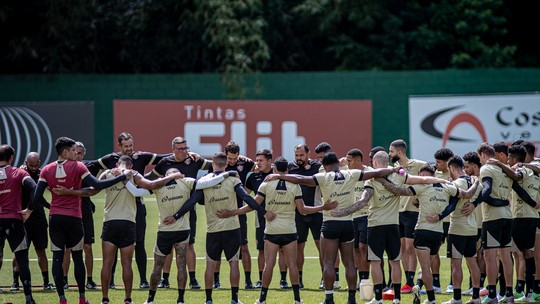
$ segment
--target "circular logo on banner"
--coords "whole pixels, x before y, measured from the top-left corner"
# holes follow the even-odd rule
[[[12,146],[16,150],[13,165],[20,165],[25,161],[26,155],[30,152],[35,152],[39,153],[43,164],[50,163],[51,153],[54,145],[50,129],[44,119],[35,112],[25,107],[0,107],[0,143]]]

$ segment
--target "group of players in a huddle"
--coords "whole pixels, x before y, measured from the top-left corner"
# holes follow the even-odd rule
[[[86,304],[85,289],[94,289],[92,244],[94,240],[93,212],[96,208],[89,198],[105,188],[104,222],[101,235],[103,260],[101,272],[102,304],[109,304],[108,289],[115,288],[114,275],[119,250],[125,294],[124,304],[131,304],[133,278],[132,261],[134,254],[140,277],[140,287],[150,289],[146,303],[153,303],[158,287],[168,288],[173,250],[176,256],[178,296],[177,303],[183,303],[188,277],[191,290],[201,288],[196,278],[195,261],[196,203],[204,205],[206,216],[206,265],[204,283],[207,304],[212,304],[212,289],[220,287],[219,272],[222,253],[230,267],[231,304],[241,303],[238,298],[240,276],[239,261],[243,264],[246,289],[262,288],[256,304],[265,304],[277,256],[281,275],[280,288],[289,288],[286,277],[288,270],[295,303],[301,303],[300,290],[303,286],[304,249],[310,230],[318,250],[326,304],[334,304],[334,288],[340,288],[339,264],[343,262],[348,289],[347,304],[356,303],[358,280],[372,278],[374,295],[371,304],[381,304],[384,298],[400,304],[402,293],[412,293],[414,304],[420,303],[421,292],[428,293],[423,303],[436,303],[435,294],[441,293],[439,248],[446,241],[452,272],[447,292],[454,295],[448,304],[462,303],[462,294],[472,296],[466,303],[497,303],[532,302],[540,300],[540,252],[539,207],[540,161],[534,158],[535,146],[529,142],[519,141],[511,145],[483,143],[477,150],[461,157],[446,148],[434,152],[435,166],[422,161],[407,158],[407,145],[402,139],[392,142],[387,153],[383,147],[374,147],[369,154],[370,166],[364,165],[363,152],[354,148],[340,159],[324,141],[315,148],[316,159],[310,159],[310,148],[303,143],[294,147],[295,159],[290,162],[282,157],[273,158],[272,151],[265,149],[257,151],[254,161],[240,154],[240,147],[232,141],[209,161],[190,151],[185,138],[177,137],[172,140],[172,155],[133,151],[133,136],[125,132],[118,136],[119,151],[93,161],[83,161],[85,149],[82,143],[61,136],[55,143],[58,159],[40,169],[39,154],[30,152],[22,168],[11,167],[16,150],[8,145],[0,145],[0,251],[2,256],[6,238],[15,256],[13,290],[18,290],[20,275],[26,303],[33,303],[28,257],[28,242],[33,241],[43,278],[44,289],[55,288],[49,281],[47,257],[47,224],[44,207],[49,209],[49,232],[52,255],[52,272],[60,304],[68,303],[63,290],[68,289],[67,274],[71,254],[79,296],[79,304]],[[146,277],[147,258],[144,244],[146,229],[146,210],[142,196],[155,196],[159,212],[158,232],[154,253],[154,266],[148,283]],[[251,278],[251,256],[248,245],[246,213],[256,209],[256,236],[258,255],[259,280],[253,285]],[[469,288],[463,288],[462,257],[466,260],[470,275]],[[385,280],[383,259],[386,251],[390,276]],[[52,192],[50,204],[42,197],[46,188]],[[199,170],[209,170],[208,174],[196,180]],[[144,174],[149,165],[156,165],[151,172]],[[406,282],[401,286],[402,266]],[[495,292],[497,279],[500,284],[500,293]],[[514,265],[517,279],[513,289]],[[418,262],[420,270],[414,283]],[[487,277],[487,288],[482,288]]]

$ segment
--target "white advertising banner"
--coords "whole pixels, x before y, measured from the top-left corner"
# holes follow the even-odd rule
[[[445,147],[453,150],[455,154],[462,156],[469,151],[475,151],[482,142],[488,142],[492,144],[496,142],[505,142],[509,144],[520,139],[533,142],[537,148],[536,153],[538,157],[540,148],[540,94],[513,94],[509,95],[448,96],[415,96],[409,98],[409,121],[410,139],[409,148],[412,158],[428,161],[434,161],[433,155],[436,150]]]

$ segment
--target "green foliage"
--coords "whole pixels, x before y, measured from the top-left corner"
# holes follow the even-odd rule
[[[410,1],[390,0],[162,0],[31,0],[25,1],[8,0],[0,2],[0,73],[221,73],[223,84],[229,89],[226,98],[243,98],[250,84],[245,83],[245,75],[268,71],[375,70],[395,70],[540,66],[540,54],[532,38],[538,29],[530,20],[536,4],[518,5],[502,0],[414,0]]]

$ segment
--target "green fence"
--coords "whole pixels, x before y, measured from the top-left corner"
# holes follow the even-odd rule
[[[373,144],[387,146],[393,139],[400,138],[408,140],[408,96],[413,95],[456,94],[473,94],[507,92],[527,92],[540,90],[540,69],[486,69],[478,70],[413,71],[405,72],[331,72],[309,73],[275,73],[261,74],[247,80],[249,87],[246,99],[275,100],[324,100],[369,99],[373,101]],[[185,74],[177,75],[156,74],[152,75],[0,75],[0,102],[53,101],[80,101],[91,100],[95,102],[95,121],[96,155],[102,155],[113,150],[112,100],[117,99],[151,99],[220,100],[224,98],[226,88],[221,84],[219,75],[211,74]],[[141,123],[151,123],[151,121],[141,121]]]

